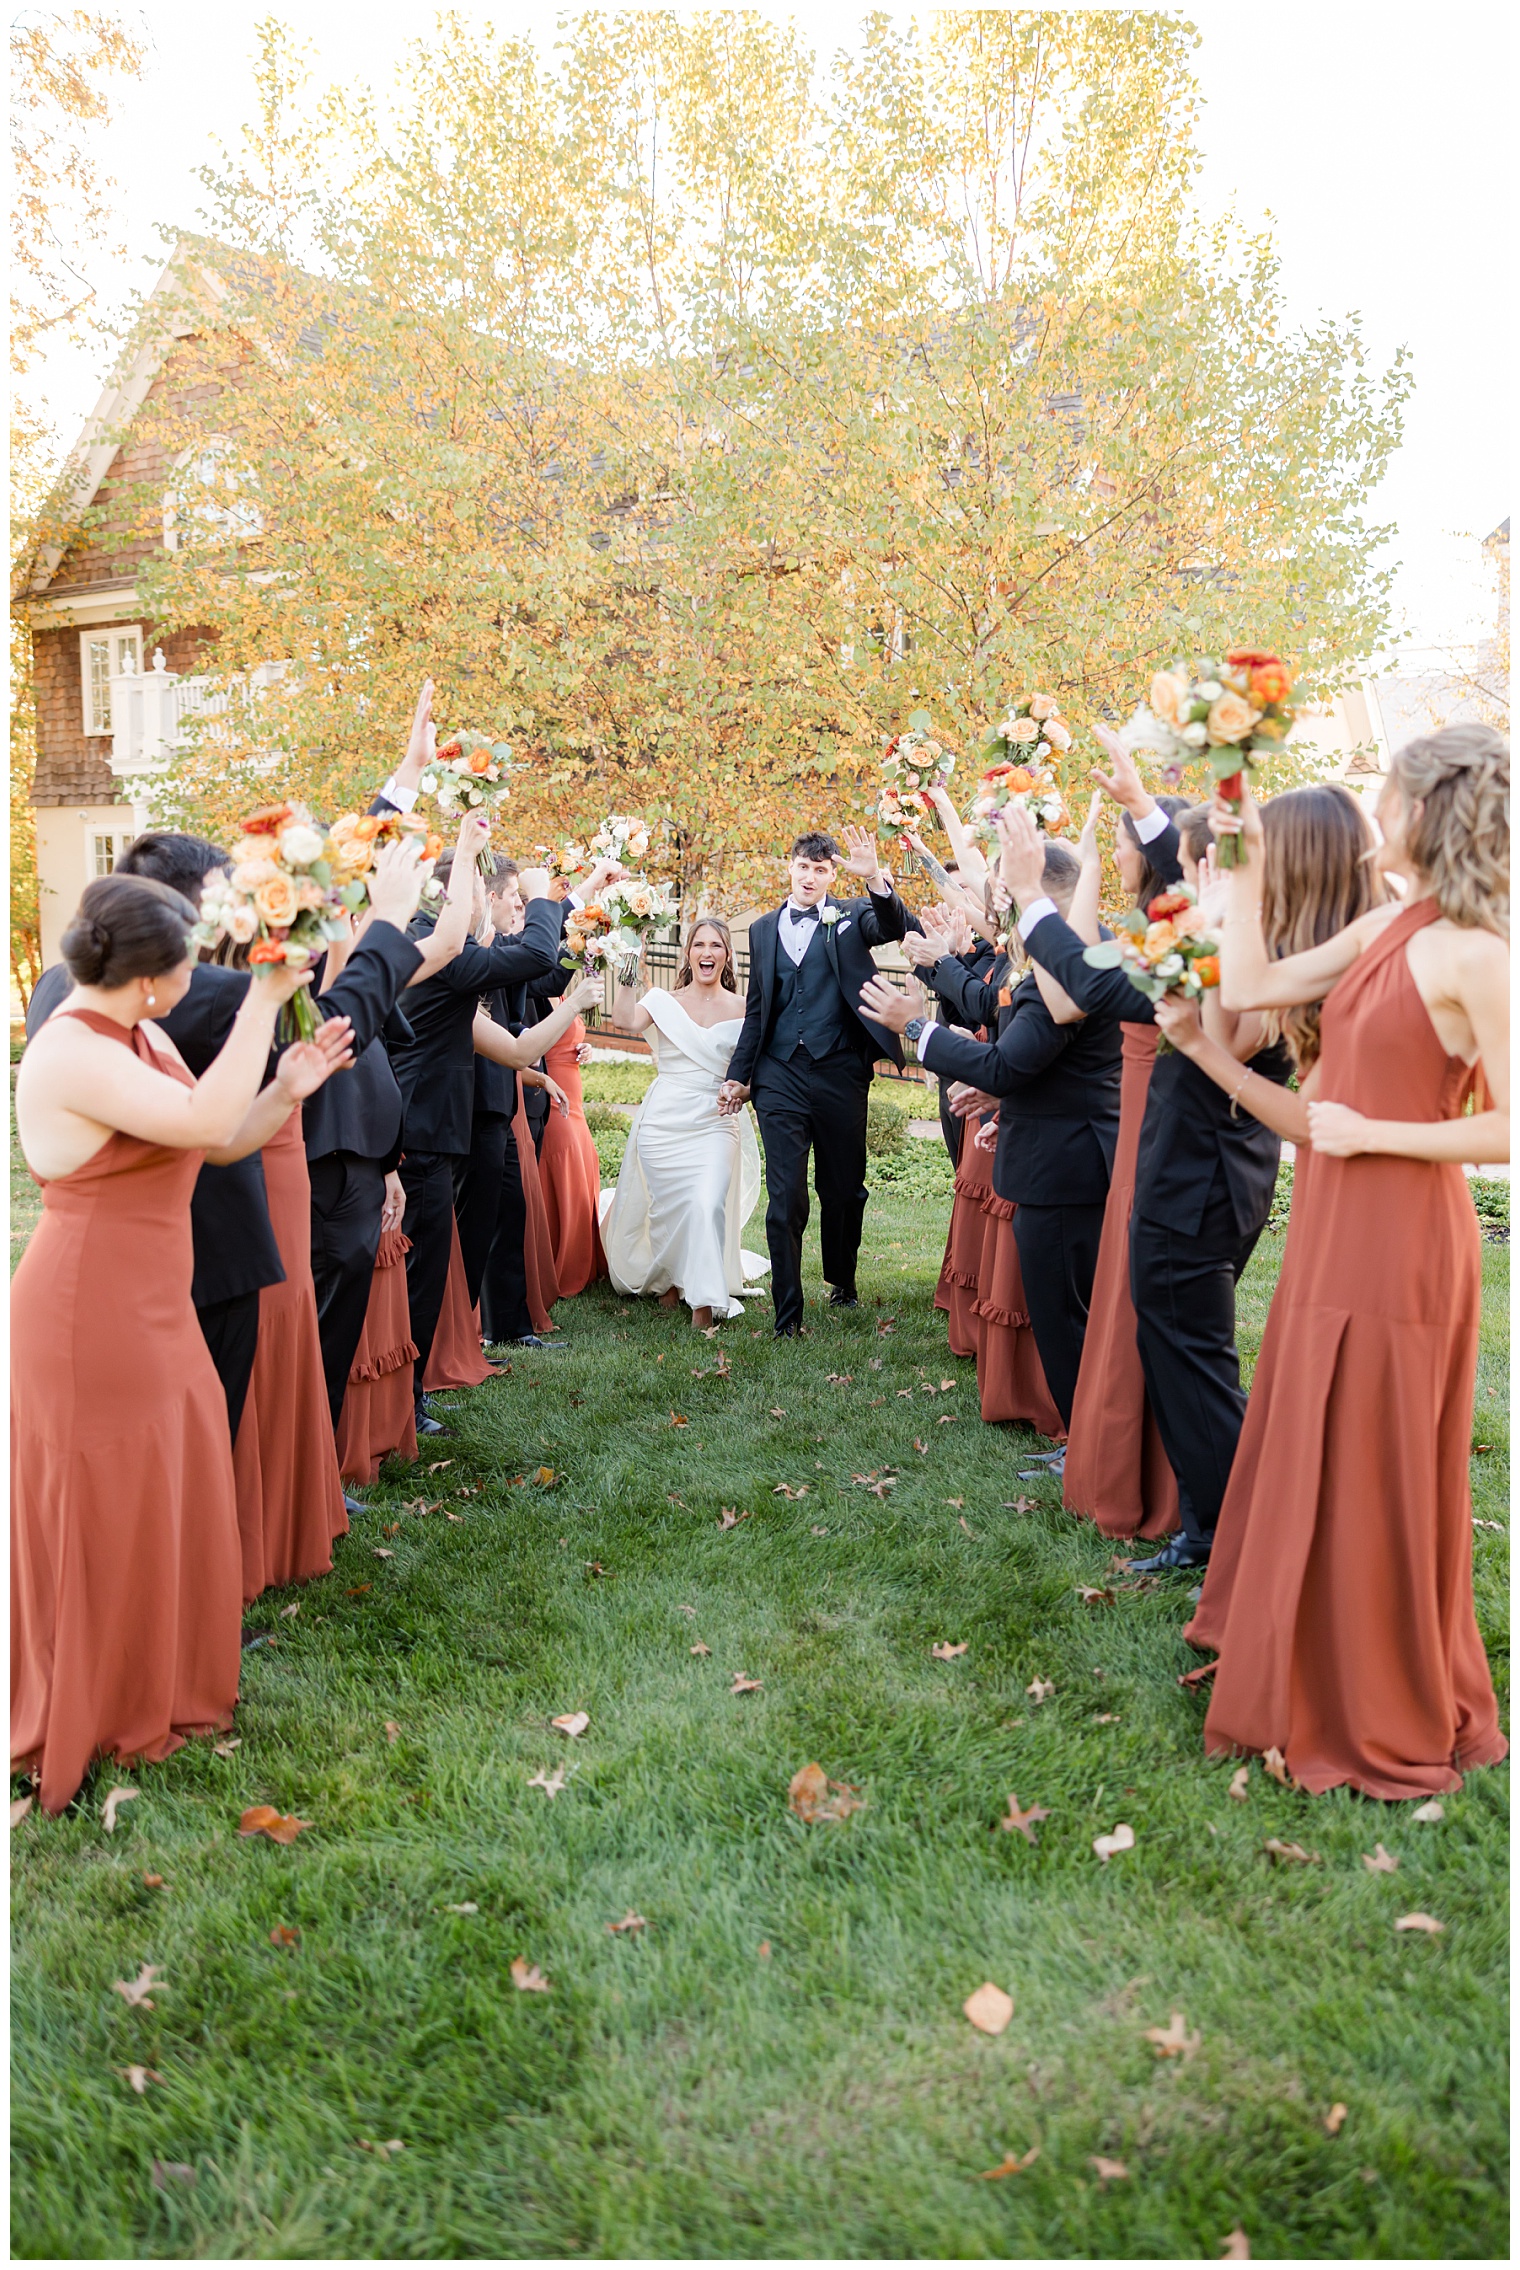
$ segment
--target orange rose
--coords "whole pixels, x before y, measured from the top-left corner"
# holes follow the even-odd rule
[[[1011,794],[1026,793],[1036,785],[1034,775],[1025,768],[1016,766],[1009,769],[1006,778],[1005,785]]]
[[[299,907],[297,889],[293,877],[280,873],[259,885],[254,893],[254,904],[262,920],[274,927],[286,927],[294,920]]]
[[[1220,979],[1220,969],[1218,956],[1203,956],[1195,959],[1191,966],[1193,972],[1202,988],[1207,989],[1217,987]]]
[[[244,833],[277,833],[294,815],[295,808],[288,802],[263,808],[247,816],[241,824]]]
[[[1284,663],[1275,659],[1252,668],[1250,676],[1251,689],[1257,700],[1265,705],[1282,701],[1289,695],[1293,682],[1292,675]]]
[[[354,833],[361,840],[371,841],[380,833],[385,823],[385,815],[366,815],[358,820]]]
[[[430,833],[425,838],[422,854],[423,861],[437,860],[443,850],[444,840],[440,834]]]
[[[477,775],[484,774],[489,768],[491,761],[489,750],[477,749],[468,757],[468,767],[471,773]]]
[[[1167,891],[1156,896],[1150,903],[1150,914],[1153,921],[1159,921],[1178,914],[1191,907],[1192,902],[1184,893],[1177,891]]]
[[[445,744],[436,750],[436,757],[439,761],[448,762],[458,757],[462,752],[461,743],[456,739]]]
[[[282,942],[272,941],[262,941],[251,948],[249,956],[250,965],[261,965],[282,964],[285,959],[285,949]]]
[[[1232,649],[1227,651],[1225,659],[1229,663],[1252,669],[1256,667],[1280,662],[1280,657],[1272,650]]]

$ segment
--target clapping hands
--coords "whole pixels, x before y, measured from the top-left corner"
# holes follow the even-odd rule
[[[275,1078],[292,1105],[301,1103],[320,1088],[332,1073],[352,1065],[351,1024],[349,1018],[340,1016],[323,1022],[310,1042],[296,1042],[282,1052],[276,1067]]]

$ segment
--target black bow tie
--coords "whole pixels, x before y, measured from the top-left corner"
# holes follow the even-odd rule
[[[793,923],[802,923],[815,922],[821,920],[819,908],[815,905],[799,909],[788,902],[787,910]]]

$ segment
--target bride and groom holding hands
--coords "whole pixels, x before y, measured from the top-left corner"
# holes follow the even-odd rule
[[[740,1232],[757,1202],[761,1176],[754,1134],[742,1106],[752,1099],[764,1144],[769,1194],[766,1225],[777,1337],[795,1336],[802,1324],[801,1247],[810,1212],[807,1179],[810,1152],[821,1206],[822,1263],[831,1306],[854,1306],[856,1265],[865,1209],[866,1118],[873,1064],[880,1057],[902,1064],[899,1038],[860,1009],[861,990],[876,974],[871,949],[904,937],[908,911],[882,872],[872,834],[845,827],[843,845],[821,831],[802,834],[791,849],[788,899],[749,928],[749,992],[740,1014],[729,929],[718,917],[700,917],[689,933],[675,991],[619,989],[613,1014],[624,1028],[647,1033],[658,1074],[637,1113],[602,1233],[612,1282],[620,1292],[686,1300],[698,1328],[741,1312],[745,1279],[767,1265],[740,1247]],[[839,899],[832,888],[839,872],[863,882],[863,895]]]

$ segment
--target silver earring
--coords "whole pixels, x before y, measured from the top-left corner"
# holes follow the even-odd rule
[[[146,1005],[151,1008],[156,1004],[156,995],[151,990],[146,993]]]

